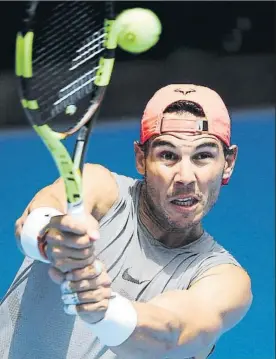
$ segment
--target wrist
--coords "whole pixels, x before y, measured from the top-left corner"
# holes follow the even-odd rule
[[[87,324],[91,329],[93,333],[97,336],[102,344],[112,347],[118,346],[125,342],[131,335],[134,331],[137,325],[138,318],[137,317],[137,313],[131,301],[117,293],[112,293],[112,297],[109,301],[108,308],[103,319],[95,324]]]
[[[45,233],[41,234],[43,230],[48,224],[53,216],[61,215],[62,213],[55,208],[47,207],[41,207],[33,210],[27,217],[22,228],[20,238],[20,250],[27,256],[31,258],[42,262],[49,263],[49,262],[44,252],[45,242]]]

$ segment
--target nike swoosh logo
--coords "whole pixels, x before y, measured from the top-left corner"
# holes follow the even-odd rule
[[[125,269],[125,270],[122,275],[122,278],[127,281],[131,282],[135,284],[141,284],[145,282],[149,282],[149,280],[145,280],[141,281],[132,277],[129,273],[129,268]]]

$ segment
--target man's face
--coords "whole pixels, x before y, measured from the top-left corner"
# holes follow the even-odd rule
[[[144,161],[142,165],[144,170],[146,198],[152,212],[158,221],[166,228],[173,230],[189,228],[199,223],[216,202],[220,191],[222,179],[228,172],[230,176],[234,166],[235,156],[226,161],[223,151],[223,147],[221,143],[215,136],[209,135],[191,135],[193,134],[170,132],[157,137],[150,141],[148,155],[144,157]],[[136,151],[137,168],[141,174],[141,165],[139,168],[139,155]],[[179,117],[180,121],[182,115],[185,119],[185,115],[167,114],[165,116]]]

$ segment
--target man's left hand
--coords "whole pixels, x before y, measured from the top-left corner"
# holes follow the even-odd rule
[[[111,285],[111,281],[107,273],[103,263],[96,259],[94,263],[82,269],[77,269],[65,274],[59,271],[55,268],[51,267],[49,271],[49,276],[55,283],[60,284],[63,303],[65,312],[70,315],[79,315],[81,319],[90,324],[94,324],[103,319],[108,306],[109,300],[112,296]]]

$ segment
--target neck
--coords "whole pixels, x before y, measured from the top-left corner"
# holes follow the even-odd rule
[[[154,212],[151,206],[149,205],[147,197],[145,193],[145,188],[143,185],[139,205],[139,211],[140,219],[142,223],[147,229],[154,238],[167,247],[175,248],[180,247],[186,245],[195,241],[201,237],[203,233],[203,229],[201,223],[195,225],[187,228],[172,228],[168,221],[160,218]]]

